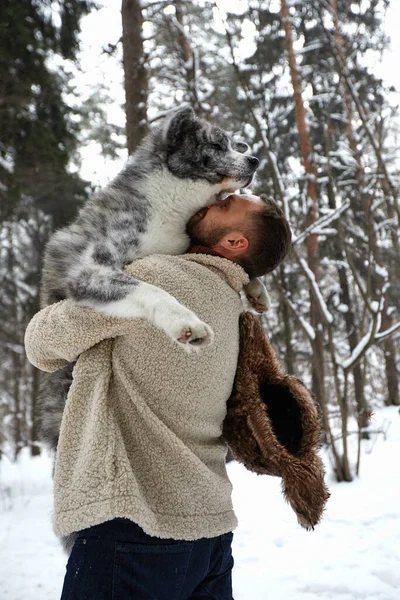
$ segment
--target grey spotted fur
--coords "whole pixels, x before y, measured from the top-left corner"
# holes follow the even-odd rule
[[[149,302],[157,289],[129,276],[123,271],[123,267],[134,260],[153,253],[180,254],[188,248],[189,240],[185,229],[189,218],[222,191],[232,191],[249,184],[258,165],[256,158],[243,154],[248,148],[244,143],[234,143],[222,129],[196,118],[192,110],[186,107],[167,116],[163,123],[150,132],[122,170],[110,184],[92,197],[82,209],[72,224],[56,232],[49,241],[45,252],[41,296],[42,307],[65,298],[71,298],[78,303],[115,316],[135,317],[137,313],[129,312],[139,296],[139,287]],[[72,364],[48,377],[42,389],[40,404],[42,438],[55,452],[67,393],[72,379]]]

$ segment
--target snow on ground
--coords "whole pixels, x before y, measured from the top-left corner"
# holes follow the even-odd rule
[[[376,412],[373,423],[377,427],[384,421],[391,421],[385,441],[382,435],[365,445],[361,466],[361,478],[349,484],[338,484],[330,480],[331,496],[323,523],[313,532],[306,532],[300,528],[291,509],[281,498],[279,479],[252,474],[236,463],[227,466],[234,488],[233,500],[240,524],[235,531],[233,549],[235,564],[233,574],[235,600],[398,600],[400,596],[400,483],[398,463],[400,452],[400,414],[394,406]],[[47,456],[32,460],[25,454],[16,466],[3,459],[0,464],[0,600],[57,600],[60,595],[66,560],[51,529],[51,461]]]

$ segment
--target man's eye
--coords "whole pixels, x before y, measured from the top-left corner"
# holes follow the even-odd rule
[[[219,201],[219,206],[222,210],[226,210],[229,206],[230,202],[229,200]]]

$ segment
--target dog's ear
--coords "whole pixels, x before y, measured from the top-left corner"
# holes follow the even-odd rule
[[[167,124],[166,139],[168,146],[174,146],[179,143],[184,135],[193,130],[196,118],[194,111],[191,106],[184,106],[173,113]]]
[[[242,141],[235,141],[235,139],[232,143],[232,149],[243,154],[249,150],[249,145],[246,143]]]

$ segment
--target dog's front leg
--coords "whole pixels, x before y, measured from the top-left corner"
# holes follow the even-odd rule
[[[182,346],[188,353],[195,352],[213,343],[214,335],[212,329],[198,318],[193,312],[179,302],[167,292],[155,286],[121,273],[119,279],[120,284],[125,283],[124,288],[116,288],[117,279],[115,275],[113,280],[114,288],[110,284],[107,289],[109,299],[105,302],[99,301],[99,289],[97,294],[94,293],[93,279],[90,288],[91,296],[87,293],[85,299],[74,297],[78,304],[89,306],[111,317],[128,318],[144,318],[163,331],[175,342]],[[109,298],[114,291],[114,300]]]
[[[172,340],[180,345],[189,353],[203,348],[211,344],[215,338],[212,329],[198,318],[193,311],[190,310],[179,302],[171,295],[163,290],[145,282],[140,282],[135,291],[132,298],[136,307],[145,314],[142,315],[157,327],[165,332]]]

